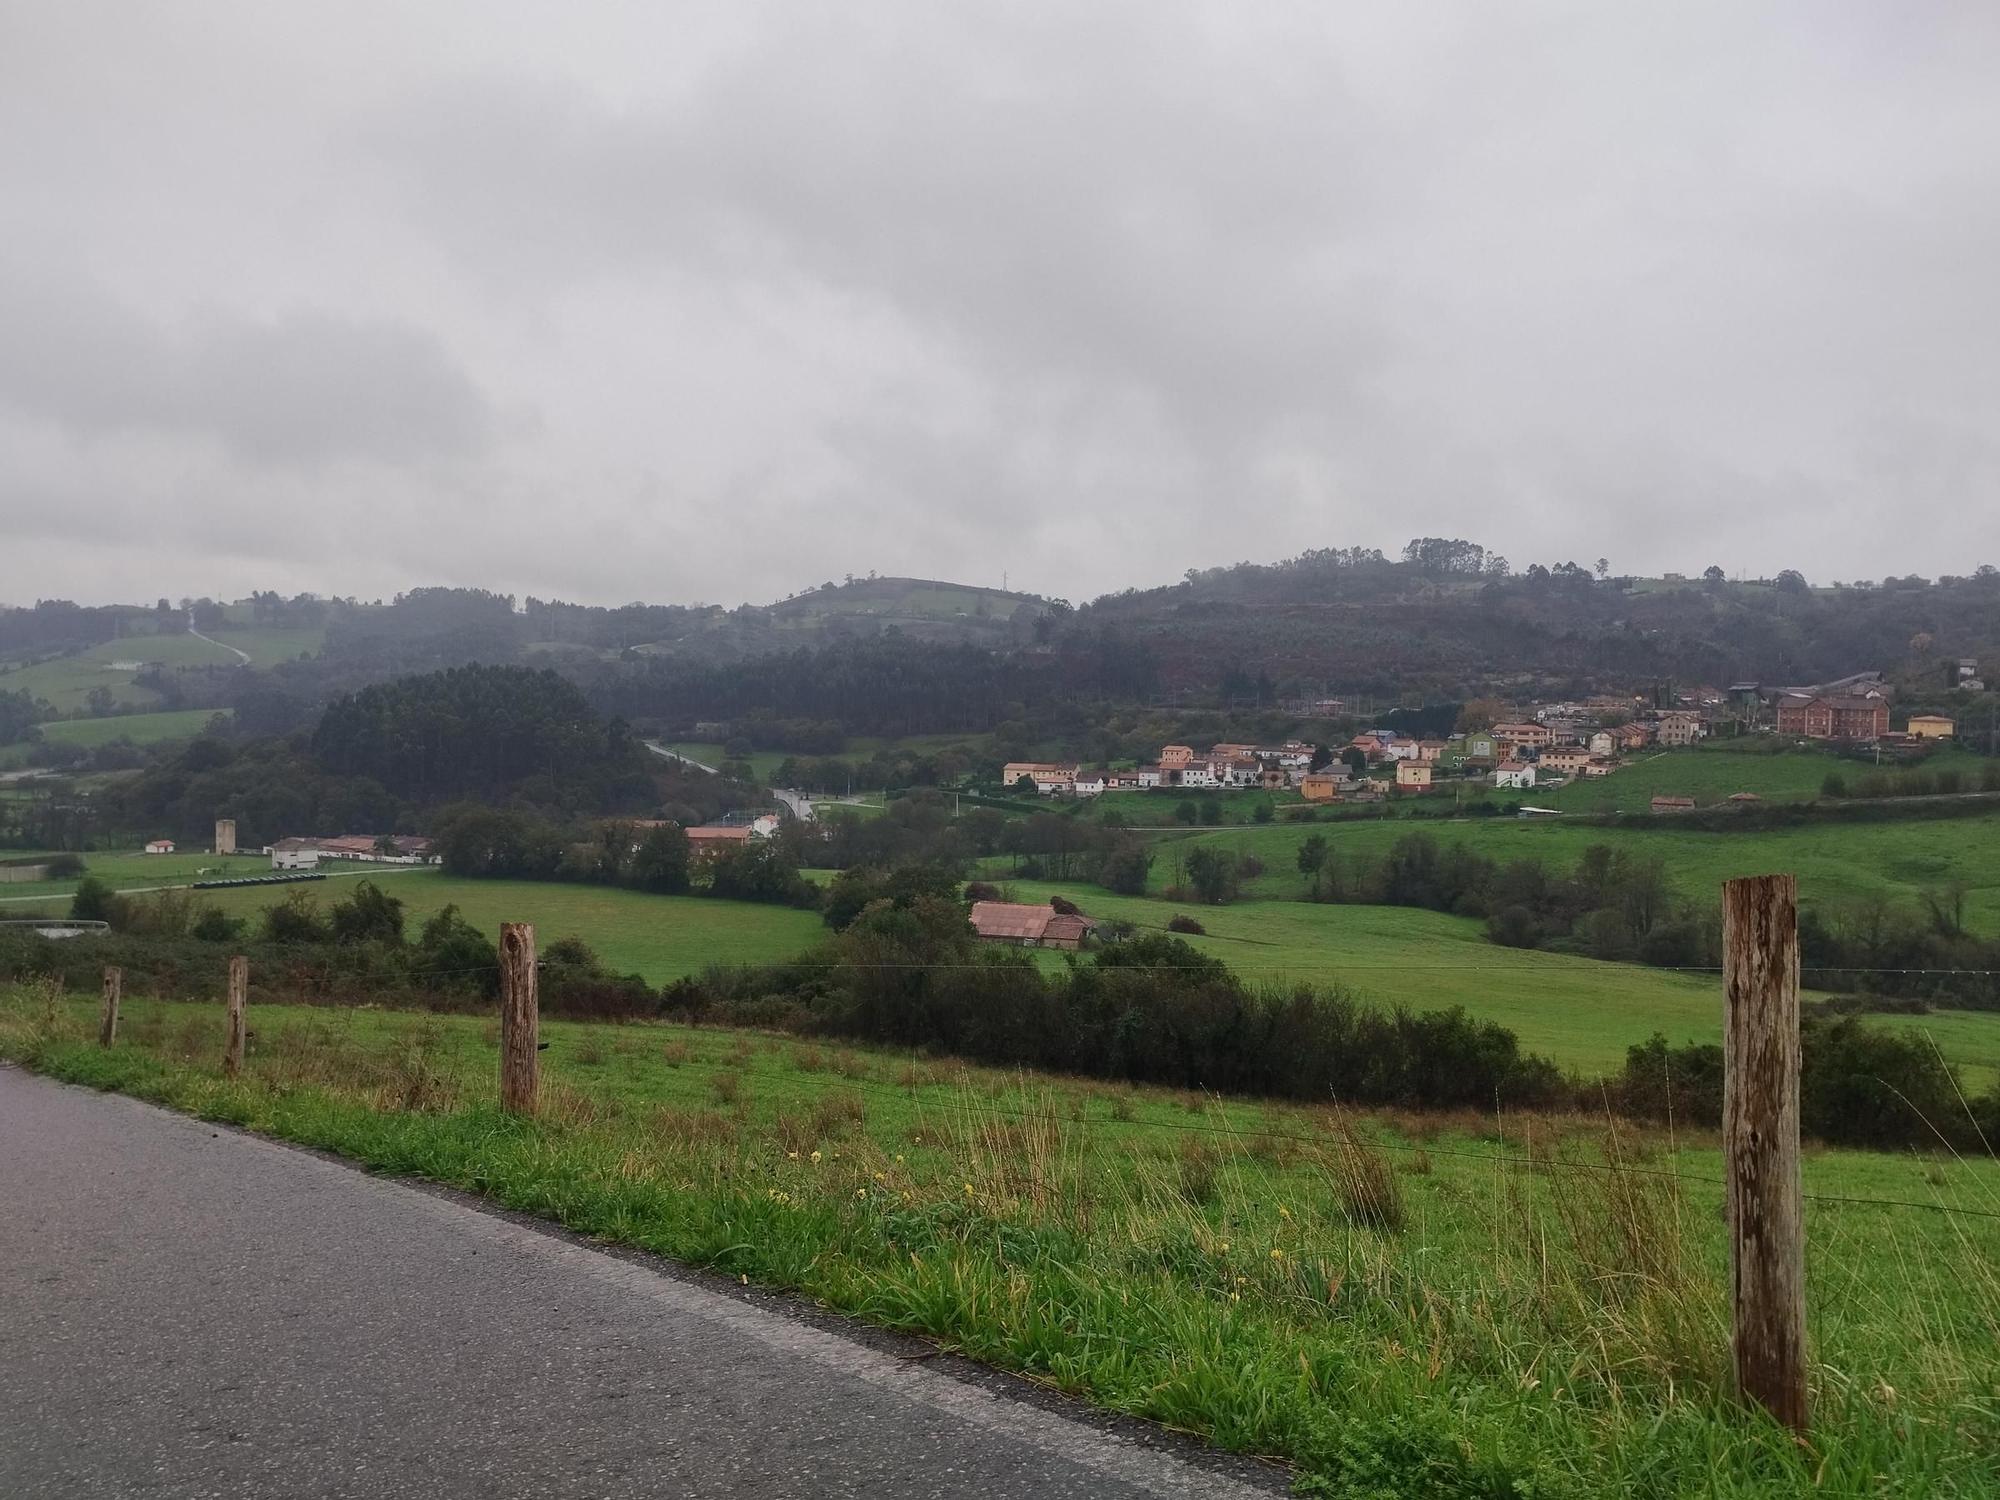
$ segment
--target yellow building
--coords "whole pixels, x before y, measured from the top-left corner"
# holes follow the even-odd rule
[[[1938,715],[1912,715],[1908,722],[1907,733],[1913,737],[1927,739],[1952,739],[1955,734],[1955,722],[1951,718]]]

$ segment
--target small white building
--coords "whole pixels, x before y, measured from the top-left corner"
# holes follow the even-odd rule
[[[1214,762],[1205,759],[1190,761],[1180,768],[1180,785],[1187,787],[1213,788],[1222,784],[1218,769]]]
[[[157,839],[148,842],[144,847],[144,853],[151,855],[169,855],[175,853],[176,845],[172,840],[162,839]]]
[[[1159,765],[1139,766],[1134,773],[1137,786],[1141,789],[1157,788],[1162,785],[1163,768]]]
[[[1497,788],[1532,789],[1536,783],[1536,772],[1533,765],[1509,760],[1500,764],[1493,772],[1493,785]]]
[[[1100,795],[1106,790],[1107,783],[1104,773],[1096,771],[1079,771],[1071,784],[1071,792],[1078,797],[1094,797]]]
[[[1617,739],[1610,731],[1600,730],[1590,736],[1587,744],[1592,756],[1611,756],[1617,749]]]

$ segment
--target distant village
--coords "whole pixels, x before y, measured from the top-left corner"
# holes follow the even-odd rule
[[[1078,763],[1010,761],[1002,770],[1003,784],[1047,796],[1088,798],[1126,790],[1248,788],[1295,791],[1307,802],[1365,801],[1429,793],[1450,782],[1482,781],[1496,788],[1529,791],[1610,775],[1637,754],[1692,746],[1716,733],[1770,732],[1785,738],[1856,744],[1904,754],[1956,736],[1955,721],[1935,714],[1911,715],[1902,731],[1891,730],[1891,688],[1879,672],[1864,672],[1821,685],[1769,689],[1751,682],[1681,694],[1671,708],[1649,708],[1616,696],[1528,705],[1515,718],[1441,738],[1408,736],[1386,728],[1367,729],[1335,747],[1295,740],[1272,746],[1219,742],[1202,754],[1184,743],[1163,745],[1156,763],[1124,768],[1088,768]],[[1693,809],[1691,798],[1652,798],[1655,812]],[[1980,690],[1973,661],[1959,663],[1961,685]]]

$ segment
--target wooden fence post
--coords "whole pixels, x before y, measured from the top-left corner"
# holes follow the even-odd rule
[[[503,1110],[531,1116],[537,1111],[539,1074],[538,1007],[535,931],[532,923],[502,923],[500,947],[501,1011],[500,1068],[500,1099]]]
[[[1800,1084],[1801,1062],[1796,876],[1785,874],[1735,879],[1724,883],[1724,964],[1726,996],[1723,1123],[1732,1273],[1733,1350],[1739,1395],[1762,1406],[1797,1434],[1807,1429],[1803,1206],[1800,1158]]]
[[[100,1046],[108,1048],[115,1044],[119,1020],[119,1015],[122,992],[122,968],[107,965],[103,972],[102,988],[103,1006],[99,1037]]]
[[[237,955],[229,958],[227,989],[227,1038],[224,1062],[225,1075],[233,1080],[240,1075],[244,1059],[246,1032],[245,1010],[247,999],[248,966],[246,957]]]

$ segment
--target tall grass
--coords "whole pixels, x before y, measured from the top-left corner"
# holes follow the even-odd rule
[[[1788,1493],[1991,1494],[2000,1441],[2000,1239],[1986,1220],[1849,1209],[1813,1219],[1815,1433],[1805,1448],[1729,1400],[1719,1194],[1661,1171],[1713,1174],[1709,1149],[1587,1119],[1485,1121],[1288,1108],[850,1053],[846,1065],[740,1035],[663,1029],[644,1047],[607,1045],[610,1031],[552,1022],[542,1117],[523,1123],[492,1108],[494,1051],[477,1020],[261,1008],[243,1080],[221,1078],[219,1016],[137,1001],[119,1048],[95,1047],[83,1004],[23,991],[0,1000],[0,1056],[346,1155],[376,1168],[460,1185],[575,1228],[783,1288],[1235,1448],[1294,1460],[1306,1488],[1384,1496],[1766,1495]],[[1978,1163],[1943,1160],[1940,1197],[1991,1195],[2000,1178]],[[1857,1179],[1923,1183],[1916,1166],[1860,1155],[1832,1162]]]

